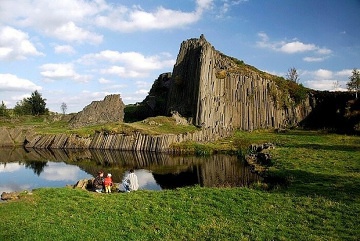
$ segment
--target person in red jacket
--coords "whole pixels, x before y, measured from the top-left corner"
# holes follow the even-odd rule
[[[111,188],[113,184],[112,177],[113,176],[109,173],[108,173],[106,178],[104,179],[105,193],[111,193]]]

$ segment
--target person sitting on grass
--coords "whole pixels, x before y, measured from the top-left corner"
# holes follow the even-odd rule
[[[113,184],[112,177],[113,176],[109,173],[108,173],[106,178],[104,179],[105,193],[111,193],[111,188]]]
[[[104,182],[104,180],[103,175],[104,175],[103,171],[99,171],[97,176],[95,178],[93,182],[93,185],[94,191],[99,193],[103,192]]]
[[[135,174],[133,169],[131,169],[129,174],[127,175],[123,181],[123,185],[124,187],[126,192],[134,191],[138,190],[139,184],[138,185],[138,180],[136,174]]]

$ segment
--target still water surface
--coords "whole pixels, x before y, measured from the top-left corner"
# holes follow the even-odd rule
[[[43,187],[61,187],[74,184],[81,179],[89,179],[95,176],[99,170],[112,174],[114,182],[120,182],[131,168],[135,169],[135,173],[138,175],[140,189],[154,190],[171,189],[187,186],[197,185],[209,187],[231,187],[248,186],[252,183],[260,180],[260,177],[250,171],[250,169],[242,160],[235,156],[223,155],[215,155],[206,157],[186,156],[174,156],[166,154],[162,154],[145,152],[132,152],[101,150],[39,150],[18,148],[14,149],[0,148],[0,193],[5,192],[28,190],[30,191],[36,188]]]

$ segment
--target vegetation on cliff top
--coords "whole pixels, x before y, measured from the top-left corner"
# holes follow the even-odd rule
[[[136,132],[155,135],[168,133],[171,134],[178,134],[196,131],[198,128],[192,125],[185,125],[177,124],[175,119],[171,117],[160,116],[154,117],[150,117],[144,120],[131,123],[111,123],[98,125],[94,125],[75,129],[69,129],[68,120],[71,116],[65,115],[58,115],[50,116],[46,115],[42,116],[28,116],[23,116],[8,118],[3,118],[0,122],[0,126],[5,126],[14,128],[18,127],[33,128],[36,133],[43,134],[58,134],[62,133],[69,134],[77,134],[83,136],[90,136],[99,131],[111,133],[115,133],[130,134]]]
[[[277,147],[271,151],[274,165],[269,170],[271,174],[287,180],[287,188],[281,185],[270,191],[263,190],[261,185],[254,185],[255,189],[243,188],[209,188],[195,187],[161,191],[140,191],[129,193],[100,194],[68,188],[45,188],[34,190],[32,195],[22,194],[20,200],[6,203],[0,203],[1,227],[0,240],[46,240],[51,239],[74,240],[114,239],[125,240],[358,240],[360,236],[360,226],[358,219],[360,212],[360,143],[358,137],[323,133],[315,131],[291,131],[284,133],[276,133],[269,131],[237,132],[233,139],[224,140],[218,145],[228,148],[238,139],[242,139],[249,143],[273,142]]]
[[[290,103],[288,99],[290,97],[294,101],[295,105],[299,104],[306,99],[311,89],[309,89],[300,84],[295,81],[278,76],[270,74],[266,72],[259,70],[253,66],[247,64],[243,61],[238,59],[221,54],[223,57],[228,58],[235,63],[236,67],[227,71],[239,73],[245,76],[252,76],[256,77],[258,76],[264,79],[270,80],[274,82],[277,88],[273,90],[270,90],[270,92],[273,96],[275,102],[281,107],[290,107]],[[280,90],[281,95],[276,94],[276,90]],[[224,74],[219,72],[219,75],[223,76]]]

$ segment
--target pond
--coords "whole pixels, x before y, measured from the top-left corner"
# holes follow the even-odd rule
[[[235,156],[225,155],[214,155],[205,157],[189,156],[175,156],[161,153],[116,151],[104,150],[64,150],[28,149],[18,148],[14,149],[0,148],[0,193],[26,190],[30,191],[36,188],[43,187],[63,187],[67,185],[74,185],[79,179],[89,179],[94,177],[99,170],[103,170],[105,174],[111,172],[114,182],[120,183],[130,168],[133,168],[139,179],[139,189],[154,190],[172,189],[180,187],[198,185],[206,187],[235,187],[248,186],[254,182],[262,181],[258,175],[254,174],[242,159]]]

